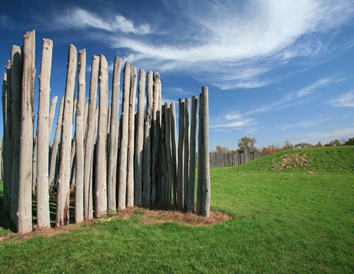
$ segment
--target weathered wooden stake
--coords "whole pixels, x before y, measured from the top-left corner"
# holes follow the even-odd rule
[[[184,208],[184,145],[184,131],[185,127],[184,126],[185,120],[184,116],[185,108],[185,104],[184,99],[179,99],[179,130],[178,151],[178,172],[177,193],[177,202],[176,204],[178,209],[180,209],[180,210]]]
[[[143,183],[142,204],[144,206],[149,206],[150,204],[151,190],[151,137],[150,133],[151,131],[151,122],[152,118],[151,113],[149,108],[148,108],[145,115],[144,128],[144,139],[143,160]]]
[[[54,96],[52,99],[50,106],[49,117],[49,140],[51,135],[52,130],[53,122],[55,114],[56,107],[58,98],[58,96]]]
[[[129,102],[130,86],[131,76],[130,78],[131,69],[129,63],[126,62],[124,68],[124,75],[123,92],[122,115],[121,113],[122,119],[122,125],[120,139],[119,162],[119,181],[118,204],[118,209],[121,210],[126,208],[127,179],[128,144],[128,132],[129,110]]]
[[[84,193],[84,145],[84,126],[86,122],[84,119],[86,86],[86,50],[84,49],[79,51],[78,76],[78,97],[77,101],[76,122],[76,131],[75,135],[76,141],[75,143],[76,147],[76,164],[75,166],[76,170],[75,174],[76,178],[75,187],[75,222],[78,223],[82,222],[84,219]]]
[[[69,45],[68,67],[67,72],[65,96],[63,118],[62,138],[60,152],[61,161],[60,162],[58,180],[58,192],[56,222],[56,226],[62,226],[69,223],[69,212],[70,194],[69,189],[70,185],[71,163],[71,149],[72,135],[73,109],[74,99],[75,83],[77,64],[77,51],[74,45]]]
[[[33,137],[33,115],[34,87],[35,65],[35,30],[26,33],[24,37],[23,50],[23,66],[22,87],[21,110],[20,138],[19,151],[19,182],[18,203],[17,220],[16,225],[19,233],[24,233],[32,231],[32,193],[31,189],[32,183],[32,171]]]
[[[131,67],[131,85],[130,89],[129,110],[129,118],[128,141],[128,154],[127,177],[127,207],[134,207],[134,143],[135,121],[135,112],[136,98],[137,76],[137,67]]]
[[[140,69],[139,74],[138,98],[137,121],[135,129],[136,130],[135,143],[136,141],[135,148],[135,167],[134,174],[135,172],[134,193],[134,199],[135,205],[140,206],[142,205],[142,183],[143,179],[142,175],[143,171],[143,156],[144,134],[144,102],[145,82],[146,74],[144,69]]]
[[[96,204],[95,213],[98,218],[103,216],[107,210],[107,153],[106,149],[107,133],[107,124],[108,88],[108,64],[106,59],[104,55],[100,55],[100,74],[99,78],[100,86],[100,93],[99,102],[100,108],[98,122],[98,133],[97,150],[96,167],[95,165],[96,172],[96,176],[95,180],[96,184]]]
[[[38,117],[37,153],[37,170],[38,174],[37,179],[37,222],[38,228],[50,228],[49,196],[48,183],[49,185],[49,172],[48,168],[49,156],[49,148],[50,136],[49,127],[50,117],[49,113],[50,101],[50,82],[52,59],[53,40],[48,39],[43,39],[42,54],[42,58],[40,76],[39,104]]]
[[[118,150],[119,126],[119,118],[120,90],[121,69],[122,65],[122,60],[120,57],[116,57],[114,63],[112,90],[111,116],[110,130],[109,141],[109,147],[108,176],[108,209],[115,212],[117,208],[116,197],[117,170]]]
[[[51,190],[54,185],[56,170],[58,154],[58,149],[61,135],[62,127],[63,116],[64,104],[65,99],[63,96],[61,99],[58,116],[56,129],[52,150],[50,161],[49,185],[49,190],[50,188]]]
[[[92,61],[91,73],[90,84],[89,105],[88,114],[87,131],[85,152],[84,175],[84,216],[85,220],[92,219],[93,215],[92,206],[92,174],[93,162],[94,144],[96,137],[96,103],[98,83],[98,76],[100,57],[95,55],[94,54]]]
[[[184,172],[184,203],[183,201],[184,207],[182,209],[187,210],[188,199],[189,195],[188,196],[189,184],[189,177],[190,157],[190,98],[186,98],[185,101],[185,111],[184,118],[185,118],[184,125]]]
[[[174,206],[176,206],[177,198],[177,190],[178,170],[178,154],[177,139],[176,118],[176,112],[175,103],[171,102],[171,129],[172,149],[172,192],[173,202]]]
[[[189,174],[188,195],[187,212],[192,212],[194,209],[194,201],[195,179],[196,157],[196,133],[197,113],[198,99],[195,95],[192,98],[192,111],[191,122],[190,143],[190,161]]]
[[[166,203],[169,207],[171,204],[171,192],[172,188],[173,172],[172,156],[171,145],[171,103],[165,103],[165,142],[166,156],[167,170],[166,191],[165,195],[166,199]]]

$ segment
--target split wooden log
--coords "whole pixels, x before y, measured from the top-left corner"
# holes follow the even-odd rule
[[[17,222],[15,224],[19,233],[26,233],[32,231],[32,193],[31,189],[32,183],[33,134],[33,117],[34,109],[33,105],[34,99],[34,87],[35,65],[35,30],[26,33],[24,37],[23,50],[23,67],[21,101],[21,115],[19,153],[19,173],[18,182],[19,184],[18,199]]]
[[[196,134],[197,116],[198,98],[194,95],[192,98],[192,109],[191,122],[190,143],[190,161],[189,174],[188,195],[187,212],[191,212],[194,210],[195,180],[196,158]]]
[[[189,181],[189,177],[190,157],[190,98],[186,98],[185,101],[185,110],[184,119],[185,117],[184,126],[184,172],[183,170],[184,176],[184,199],[183,203],[184,205],[183,210],[187,210],[188,199]]]
[[[131,85],[130,89],[129,108],[129,118],[128,141],[128,154],[127,177],[127,207],[134,207],[134,143],[135,121],[135,111],[136,99],[137,77],[137,67],[131,67]]]
[[[175,104],[173,101],[171,104],[171,127],[172,157],[172,193],[173,203],[176,208],[177,196],[177,189],[178,169],[178,154],[177,139],[176,118],[176,109]]]
[[[120,90],[121,69],[122,65],[122,60],[120,57],[116,57],[114,63],[112,89],[111,117],[110,129],[110,133],[108,142],[109,146],[108,154],[109,152],[108,171],[108,209],[112,211],[116,211],[117,207],[116,198],[117,171],[118,151],[119,125],[119,118]]]
[[[50,161],[49,185],[49,189],[51,190],[55,184],[56,170],[58,154],[58,149],[61,135],[62,127],[63,116],[64,104],[65,99],[63,96],[61,99],[58,116],[56,130],[54,139]]]
[[[151,134],[150,136],[151,128],[151,122],[152,118],[151,113],[149,108],[148,108],[145,115],[144,128],[144,138],[143,159],[143,186],[142,201],[142,205],[146,207],[150,205],[151,191]]]
[[[69,189],[70,185],[71,163],[71,150],[73,118],[73,111],[74,97],[77,62],[77,51],[74,45],[69,45],[68,65],[66,83],[63,117],[62,139],[61,143],[60,154],[61,159],[59,168],[58,183],[58,196],[57,203],[56,226],[62,226],[69,223],[69,212],[70,194]]]
[[[78,97],[77,101],[76,122],[76,131],[75,135],[76,141],[75,143],[76,147],[76,168],[75,175],[76,179],[75,186],[75,222],[78,223],[82,222],[84,219],[84,179],[84,135],[85,133],[84,128],[86,121],[84,120],[86,89],[86,50],[84,49],[79,51],[78,76]]]
[[[54,119],[55,113],[58,97],[59,96],[54,96],[51,102],[49,114],[49,138],[50,138],[52,130],[53,123]]]
[[[122,118],[121,129],[120,141],[119,160],[119,181],[118,204],[118,209],[121,210],[126,209],[127,178],[127,171],[128,149],[128,132],[129,110],[129,105],[130,83],[131,79],[130,75],[131,71],[131,68],[128,62],[126,62],[124,68],[123,96],[122,111],[121,120]]]
[[[135,167],[134,172],[135,176],[134,183],[134,199],[135,205],[140,206],[142,205],[142,186],[143,176],[142,178],[143,172],[143,157],[144,135],[144,103],[145,95],[144,97],[145,87],[145,82],[146,74],[144,69],[140,69],[139,74],[138,98],[137,122],[135,129],[136,133],[135,138]]]
[[[21,114],[22,83],[23,73],[23,59],[20,46],[13,45],[11,51],[11,76],[8,80],[8,98],[10,98],[8,113],[11,124],[9,128],[10,132],[9,153],[13,154],[8,157],[9,161],[8,163],[9,167],[8,176],[10,191],[9,198],[11,195],[11,201],[10,205],[11,207],[10,214],[16,227],[17,218],[19,185],[19,176],[20,138]]]
[[[92,61],[91,73],[90,84],[89,105],[88,114],[87,131],[85,151],[84,174],[84,216],[85,220],[93,219],[92,190],[92,172],[93,162],[94,144],[96,137],[96,102],[97,98],[98,78],[99,65],[100,57],[95,55],[94,54]]]
[[[166,154],[167,172],[166,191],[165,195],[166,199],[166,203],[169,207],[171,204],[171,200],[173,176],[172,152],[171,149],[171,103],[165,103],[165,142]]]
[[[184,99],[179,99],[179,130],[178,151],[178,171],[177,192],[177,202],[176,204],[178,209],[182,210],[184,207],[184,131],[185,127],[184,126],[185,120],[184,116],[185,108],[185,104]]]
[[[95,169],[96,169],[96,176],[95,180],[96,186],[96,205],[95,212],[97,218],[102,217],[106,213],[107,209],[107,153],[106,149],[107,133],[107,123],[108,115],[107,117],[108,95],[108,63],[104,55],[100,55],[100,74],[99,78],[100,86],[99,108],[98,127],[97,154]]]
[[[48,39],[43,39],[42,52],[42,58],[40,75],[39,106],[38,116],[37,155],[37,170],[38,174],[37,179],[37,224],[38,228],[50,228],[49,196],[48,186],[49,182],[49,172],[48,168],[49,156],[50,130],[49,132],[50,124],[50,115],[49,111],[50,103],[50,82],[52,59],[53,40]]]
[[[11,153],[11,131],[10,126],[11,122],[10,105],[11,105],[10,101],[10,97],[7,90],[7,73],[4,73],[3,77],[2,92],[2,98],[3,120],[3,136],[4,134],[2,145],[2,153],[0,156],[3,161],[3,177],[1,178],[3,181],[3,189],[4,197],[3,204],[5,211],[11,215],[11,188],[12,184],[11,179],[11,171],[12,167],[10,161],[9,161]]]

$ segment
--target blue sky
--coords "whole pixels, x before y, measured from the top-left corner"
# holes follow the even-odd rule
[[[294,144],[302,142],[317,143],[354,136],[354,4],[352,0],[325,1],[303,0],[290,1],[268,0],[261,1],[211,0],[174,1],[170,0],[138,1],[133,0],[109,1],[32,1],[4,0],[0,12],[0,58],[4,68],[12,44],[21,44],[24,33],[29,30],[36,29],[37,77],[40,66],[41,38],[51,38],[54,42],[51,87],[51,97],[64,94],[68,44],[74,44],[78,49],[87,48],[88,67],[93,54],[104,54],[112,67],[114,57],[118,55],[139,68],[161,72],[164,101],[176,101],[180,98],[198,95],[203,84],[209,86],[210,110],[210,149],[220,145],[233,149],[237,147],[237,140],[243,136],[256,137],[258,147],[270,145],[283,145],[286,139]],[[39,94],[36,87],[36,101]],[[2,136],[2,119],[0,132]]]

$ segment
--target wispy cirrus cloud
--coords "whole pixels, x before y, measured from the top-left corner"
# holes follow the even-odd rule
[[[73,28],[89,28],[108,31],[111,32],[118,32],[138,34],[145,34],[150,33],[150,24],[143,24],[136,26],[133,21],[130,20],[121,15],[117,15],[105,17],[100,16],[93,12],[77,7],[65,11],[54,19],[55,27],[64,29]]]
[[[218,129],[243,128],[256,125],[257,124],[254,118],[248,118],[241,114],[237,112],[226,113],[223,117],[220,117],[215,120],[211,122],[210,128],[213,129]]]
[[[344,93],[337,98],[331,101],[330,100],[330,105],[331,105],[335,107],[354,107],[354,90]]]
[[[309,128],[319,124],[321,124],[329,120],[329,118],[321,118],[319,119],[311,120],[307,120],[296,123],[290,124],[285,124],[279,127],[280,130],[287,130],[291,128]]]

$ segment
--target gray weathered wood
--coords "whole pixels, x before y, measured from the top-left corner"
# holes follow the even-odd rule
[[[107,112],[108,100],[108,63],[104,55],[100,55],[100,74],[99,78],[100,86],[100,91],[99,102],[100,108],[98,122],[98,131],[97,150],[96,167],[95,165],[96,172],[96,176],[95,180],[96,186],[96,203],[95,213],[98,218],[103,216],[107,210],[107,153],[106,149],[107,133],[107,122],[108,116]]]
[[[126,203],[127,181],[127,172],[128,150],[128,132],[129,110],[129,102],[130,86],[131,76],[130,78],[131,69],[129,63],[126,62],[124,68],[123,96],[122,111],[122,117],[120,141],[119,160],[119,168],[118,166],[119,174],[119,180],[118,203],[118,209],[121,210],[126,208]]]
[[[24,233],[32,231],[32,193],[31,189],[32,183],[33,132],[33,115],[34,87],[35,65],[35,30],[26,33],[24,37],[23,50],[23,73],[22,77],[21,110],[20,140],[19,149],[19,180],[18,203],[17,220],[16,225],[19,233]]]
[[[10,96],[8,96],[7,81],[7,73],[4,73],[3,77],[2,92],[2,98],[3,120],[3,132],[2,153],[0,156],[2,159],[4,172],[2,173],[3,177],[1,178],[3,181],[3,190],[4,196],[3,205],[6,212],[10,212],[9,213],[11,217],[11,186],[12,186],[11,179],[11,171],[12,167],[9,160],[11,154],[11,135],[10,123],[11,125],[10,116]]]
[[[70,194],[69,189],[70,185],[71,165],[71,152],[73,111],[75,83],[77,64],[77,51],[74,45],[69,45],[68,65],[66,83],[63,117],[62,139],[61,142],[60,155],[61,159],[59,168],[58,181],[58,194],[57,203],[56,226],[62,226],[69,223],[69,212]]]
[[[96,103],[97,97],[98,79],[99,63],[100,57],[95,55],[94,54],[92,61],[91,73],[90,82],[90,87],[88,116],[86,141],[85,152],[84,175],[84,216],[85,220],[92,219],[93,215],[92,207],[92,170],[93,162],[94,144],[96,136]]]
[[[196,158],[196,135],[197,115],[198,99],[195,95],[192,98],[192,110],[191,121],[190,142],[190,161],[189,174],[188,195],[187,212],[192,212],[194,209],[194,200],[195,180]]]
[[[120,88],[122,60],[120,57],[116,57],[114,63],[112,89],[111,117],[109,141],[109,147],[108,176],[108,209],[115,212],[117,208],[116,197],[117,169],[118,153],[119,124],[119,116],[120,92]]]
[[[49,169],[48,171],[49,153],[50,134],[49,130],[50,116],[49,110],[50,106],[50,83],[52,59],[53,40],[47,39],[43,39],[42,50],[42,57],[40,73],[39,106],[38,116],[37,155],[37,173],[37,224],[38,228],[50,228],[49,196],[48,186],[49,182]]]
[[[57,166],[58,150],[61,135],[62,127],[63,116],[64,104],[65,99],[63,96],[61,99],[58,116],[56,129],[52,150],[50,161],[49,185],[49,189],[52,189],[54,185],[55,181],[56,169]]]
[[[183,201],[184,206],[184,210],[187,210],[188,199],[189,181],[189,177],[190,157],[190,98],[186,98],[185,101],[185,110],[184,119],[185,117],[184,126],[184,177],[184,203]]]
[[[203,97],[200,93],[199,101],[199,105],[198,126],[198,174],[197,195],[196,212],[198,215],[202,215],[203,192],[203,180],[202,175],[203,177],[202,166],[202,116],[202,111]]]
[[[78,76],[78,93],[76,117],[76,131],[75,135],[76,141],[75,143],[76,147],[76,162],[75,169],[76,167],[75,175],[76,179],[75,186],[75,222],[78,223],[82,222],[84,219],[84,179],[84,136],[85,132],[84,130],[84,126],[86,122],[84,119],[86,90],[86,50],[84,49],[79,51]]]
[[[206,217],[210,216],[210,179],[209,156],[209,118],[208,95],[208,88],[205,86],[203,86],[201,96],[203,99],[200,107],[201,109],[201,122],[202,126],[201,137],[201,167],[203,190],[202,211],[202,215]]]
[[[139,74],[138,100],[137,121],[135,129],[136,133],[135,140],[136,144],[135,145],[135,167],[134,172],[135,176],[134,185],[134,199],[135,205],[140,206],[142,205],[142,183],[143,179],[142,175],[143,169],[143,157],[144,135],[144,103],[145,95],[144,97],[145,87],[145,82],[146,74],[144,69],[140,69]]]
[[[128,141],[128,154],[127,177],[127,207],[134,207],[134,151],[135,115],[136,98],[137,78],[137,67],[131,67],[131,85],[130,89],[129,110],[129,118]]]
[[[59,96],[54,96],[52,99],[50,106],[49,115],[49,139],[51,136],[52,129],[55,113],[58,97]]]
[[[151,122],[152,118],[151,113],[149,108],[148,108],[145,115],[144,126],[144,138],[143,159],[143,184],[142,201],[142,205],[145,206],[149,206],[150,204],[151,190],[151,134],[150,136],[151,128]]]
[[[177,188],[178,168],[178,154],[177,139],[176,118],[176,111],[175,104],[173,101],[171,104],[171,132],[172,152],[172,194],[173,202],[174,206],[176,206],[177,198]]]
[[[171,204],[171,199],[173,175],[172,153],[171,148],[171,103],[165,103],[165,144],[166,154],[167,172],[166,191],[165,195],[166,199],[166,203],[169,207]]]
[[[179,99],[179,130],[178,151],[178,171],[177,192],[177,201],[176,205],[178,209],[183,209],[184,207],[184,131],[185,127],[184,126],[185,120],[184,116],[185,108],[185,104],[184,99]]]

